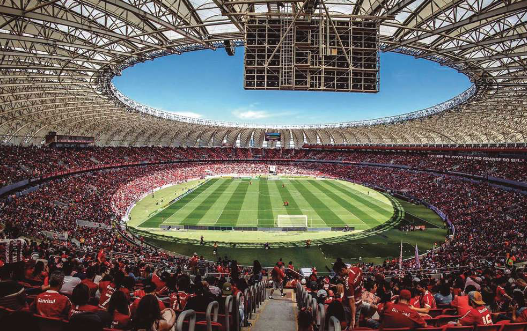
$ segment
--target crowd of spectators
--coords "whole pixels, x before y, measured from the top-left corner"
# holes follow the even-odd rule
[[[365,304],[359,306],[360,317],[354,319],[347,311],[348,274],[337,269],[333,275],[321,277],[310,275],[304,282],[311,295],[325,304],[329,315],[337,316],[346,326],[359,323],[376,328],[382,323],[391,328],[386,308],[404,309],[400,305],[410,306],[419,326],[425,325],[431,311],[441,305],[456,308],[459,319],[482,301],[492,315],[492,321],[522,321],[525,317],[526,274],[514,268],[515,262],[527,260],[527,199],[523,193],[490,184],[451,175],[424,172],[417,170],[448,159],[422,156],[430,161],[409,164],[412,169],[404,169],[348,164],[301,162],[223,162],[175,163],[133,166],[81,173],[45,182],[28,194],[8,196],[0,201],[4,237],[11,238],[22,236],[36,239],[23,248],[22,261],[10,264],[0,255],[0,280],[4,281],[0,292],[34,294],[32,305],[25,307],[26,300],[10,301],[14,309],[26,308],[37,314],[71,319],[80,312],[92,312],[105,325],[120,328],[148,328],[155,324],[158,331],[172,328],[176,311],[191,307],[201,311],[212,300],[225,300],[225,295],[243,291],[252,282],[261,278],[262,269],[245,268],[228,259],[213,263],[196,256],[186,258],[174,256],[145,245],[116,226],[130,205],[142,196],[161,186],[217,174],[240,174],[255,175],[269,172],[269,165],[277,165],[278,173],[333,177],[378,187],[429,203],[444,212],[456,231],[434,251],[421,256],[420,266],[428,271],[448,268],[448,272],[435,279],[427,273],[414,272],[415,258],[402,262],[405,272],[399,271],[399,260],[387,261],[383,266],[361,265],[354,271],[365,274],[360,293],[354,300]],[[51,166],[67,169],[105,162],[136,162],[170,160],[174,157],[205,160],[229,158],[328,159],[358,162],[399,164],[408,160],[407,156],[360,153],[328,156],[335,152],[225,149],[143,149],[105,148],[68,151],[3,147],[13,157],[33,158],[31,162],[2,162],[2,169],[23,169],[4,182],[20,176],[54,171]],[[96,228],[79,226],[78,219],[105,225]],[[220,272],[220,276],[202,279],[203,271]],[[469,167],[463,163],[452,170],[460,171]],[[227,150],[232,151],[227,158],[223,152]],[[293,282],[303,281],[295,276]]]
[[[329,160],[333,161],[377,163],[393,165],[403,165],[418,169],[458,172],[486,177],[488,176],[508,179],[521,182],[527,182],[527,163],[524,159],[512,157],[486,158],[482,155],[478,156],[457,156],[446,153],[442,154],[426,153],[367,151],[351,151],[304,149],[274,149],[240,148],[223,147],[219,148],[184,148],[162,147],[112,147],[64,148],[0,146],[0,187],[26,179],[68,171],[131,163],[157,163],[184,160],[227,160],[236,159],[240,160],[253,159],[296,160]]]
[[[378,270],[364,273],[360,265],[347,265],[338,259],[333,265],[333,274],[318,276],[315,272],[306,277],[298,277],[296,273],[289,273],[289,282],[296,287],[301,308],[298,318],[299,330],[311,330],[316,326],[319,308],[310,304],[306,306],[301,293],[308,294],[324,307],[326,328],[331,317],[335,317],[341,324],[342,330],[360,327],[366,329],[406,328],[410,330],[429,327],[442,328],[450,326],[472,326],[517,323],[527,323],[527,275],[524,269],[508,268],[503,269],[492,267],[467,269],[429,275],[417,272],[401,272],[395,275],[387,276]]]
[[[177,313],[190,309],[204,314],[210,301],[218,301],[220,314],[225,314],[225,303],[228,296],[235,298],[240,293],[239,300],[232,299],[234,313],[240,311],[240,318],[231,320],[246,324],[245,306],[250,298],[244,296],[245,290],[259,279],[251,274],[252,268],[241,267],[233,260],[224,260],[211,264],[212,271],[221,266],[222,273],[207,276],[199,270],[193,270],[193,264],[199,257],[185,258],[166,255],[157,255],[157,261],[150,260],[142,254],[134,253],[125,258],[108,250],[91,250],[84,246],[66,245],[58,241],[44,240],[39,243],[31,241],[20,250],[21,261],[0,265],[0,319],[4,316],[3,309],[16,312],[1,321],[6,330],[12,327],[22,330],[39,329],[29,324],[34,321],[33,314],[47,318],[57,318],[70,321],[71,330],[99,330],[103,327],[130,330],[174,330]],[[205,315],[200,315],[198,320],[203,320]]]
[[[484,261],[506,264],[518,260],[525,260],[527,224],[527,206],[525,194],[500,188],[484,182],[470,181],[459,177],[421,172],[414,170],[352,165],[295,162],[278,166],[279,173],[323,175],[339,178],[367,185],[377,186],[427,202],[441,210],[455,227],[455,235],[437,248],[437,252],[425,256],[420,265],[429,268],[462,265],[479,265]],[[136,166],[80,174],[49,181],[33,192],[18,197],[12,196],[0,202],[0,208],[7,233],[24,235],[39,238],[50,236],[45,231],[66,233],[69,238],[74,238],[95,251],[102,245],[120,247],[114,243],[122,238],[113,234],[112,220],[120,219],[130,205],[142,196],[161,186],[213,174],[243,173],[247,174],[268,173],[270,163],[224,162],[204,162],[190,165],[183,163]],[[77,226],[77,219],[103,224],[111,227],[97,230]]]

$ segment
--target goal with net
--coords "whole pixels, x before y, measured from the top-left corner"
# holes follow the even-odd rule
[[[291,228],[295,227],[302,228],[308,228],[308,216],[306,215],[277,215],[276,223],[276,227],[280,227]]]

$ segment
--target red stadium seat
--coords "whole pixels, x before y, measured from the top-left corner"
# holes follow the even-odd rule
[[[10,315],[10,314],[15,311],[13,310],[12,309],[0,306],[0,321],[1,321],[3,317]]]
[[[453,308],[445,308],[447,309],[443,309],[442,314],[443,315],[457,315],[457,309]]]
[[[40,331],[61,331],[65,329],[65,325],[66,321],[62,320],[61,318],[47,317],[42,316],[38,315],[34,315],[36,318],[38,322],[39,328]]]
[[[442,315],[443,309],[429,309],[431,310],[427,313],[433,318],[434,318],[440,315]]]
[[[442,327],[428,327],[426,328],[418,328],[414,330],[416,331],[443,331],[444,328]]]
[[[501,331],[526,331],[527,329],[527,323],[512,323],[508,324],[504,324]]]
[[[502,325],[498,324],[495,324],[491,325],[479,325],[474,328],[474,331],[500,331],[502,327]]]
[[[445,316],[447,315],[441,315],[443,316],[438,316],[438,317],[434,319],[434,326],[439,327],[443,326],[449,323],[450,322],[454,321],[460,317],[457,315]],[[426,321],[429,322],[430,320]]]
[[[448,326],[444,328],[444,331],[473,331],[474,327],[472,326],[457,326],[451,325],[453,326]]]
[[[31,312],[23,310],[17,311],[6,311],[10,313],[4,316],[0,322],[0,330],[39,330],[39,326],[37,321],[35,317]]]

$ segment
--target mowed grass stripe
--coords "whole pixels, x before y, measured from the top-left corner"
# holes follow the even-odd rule
[[[165,220],[164,225],[181,225],[182,221],[200,204],[208,199],[211,193],[224,182],[222,179],[218,179],[214,184],[210,186],[204,191],[200,194],[196,196],[188,203],[177,211],[171,216]]]
[[[374,205],[382,209],[391,214],[393,210],[393,206],[391,202],[385,200],[381,200],[376,197],[378,195],[383,196],[381,193],[369,188],[365,186],[358,186],[354,184],[347,182],[346,183],[339,181],[331,182],[343,188],[352,192],[357,196],[362,198]],[[365,190],[373,194],[370,195],[361,190]],[[351,185],[345,185],[349,183]]]
[[[289,206],[285,207],[285,209],[288,215],[302,215],[304,214],[292,196],[288,189],[288,185],[284,185],[284,187],[281,186],[283,185],[282,181],[275,181],[276,188],[279,193],[281,197],[282,201],[287,201],[289,202]]]
[[[253,227],[257,226],[258,212],[259,180],[257,179],[251,181],[252,183],[248,188],[246,192],[245,199],[242,205],[238,219],[236,222],[236,226],[240,227],[253,226]]]
[[[302,212],[302,214],[307,215],[308,219],[308,224],[312,227],[323,227],[327,226],[325,222],[320,217],[313,209],[311,205],[293,185],[292,181],[297,179],[283,179],[288,190],[294,198],[295,201],[299,208]]]
[[[292,183],[299,192],[303,197],[312,207],[312,208],[328,226],[344,226],[347,224],[339,217],[323,202],[319,199],[308,189],[303,185],[301,180],[293,180]]]
[[[246,196],[247,191],[249,187],[249,181],[241,181],[225,206],[216,223],[217,226],[234,226],[237,222],[242,206]]]
[[[271,202],[269,194],[268,181],[267,179],[259,179],[259,185],[258,206],[258,227],[274,227],[274,217],[271,205]]]
[[[229,186],[221,193],[219,193],[216,201],[212,204],[208,210],[197,224],[199,226],[214,226],[223,211],[228,208],[227,204],[236,189],[239,185],[241,181],[233,179],[225,179],[230,182]]]
[[[363,223],[368,229],[369,227],[365,221],[372,218],[359,207],[349,201],[346,200],[336,194],[326,187],[323,186],[319,181],[315,180],[309,180],[308,183],[316,188],[349,212],[356,217],[353,218]]]
[[[214,204],[231,184],[232,180],[223,179],[223,183],[222,183],[210,194],[208,198],[198,205],[181,223],[187,225],[195,225],[200,222],[203,217],[207,212]]]
[[[378,205],[374,203],[367,199],[363,198],[361,193],[349,187],[345,186],[338,185],[332,181],[327,181],[326,184],[332,187],[345,194],[352,199],[361,204],[367,207],[381,215],[388,218],[393,215],[393,211],[390,212]]]
[[[172,215],[182,208],[188,203],[205,191],[211,186],[216,183],[218,179],[211,179],[197,188],[192,192],[188,194],[184,197],[174,203],[171,204],[167,207],[138,226],[141,227],[156,228]]]

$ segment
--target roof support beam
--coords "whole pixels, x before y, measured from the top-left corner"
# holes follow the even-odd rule
[[[386,48],[385,51],[390,51],[402,46],[410,44],[434,35],[458,28],[465,25],[476,22],[491,18],[508,13],[520,10],[525,10],[525,3],[521,1],[510,5],[505,5],[499,8],[486,12],[471,16],[465,19],[459,21],[453,24],[442,27],[430,32],[424,33],[416,37],[408,39],[400,42],[396,45]]]

